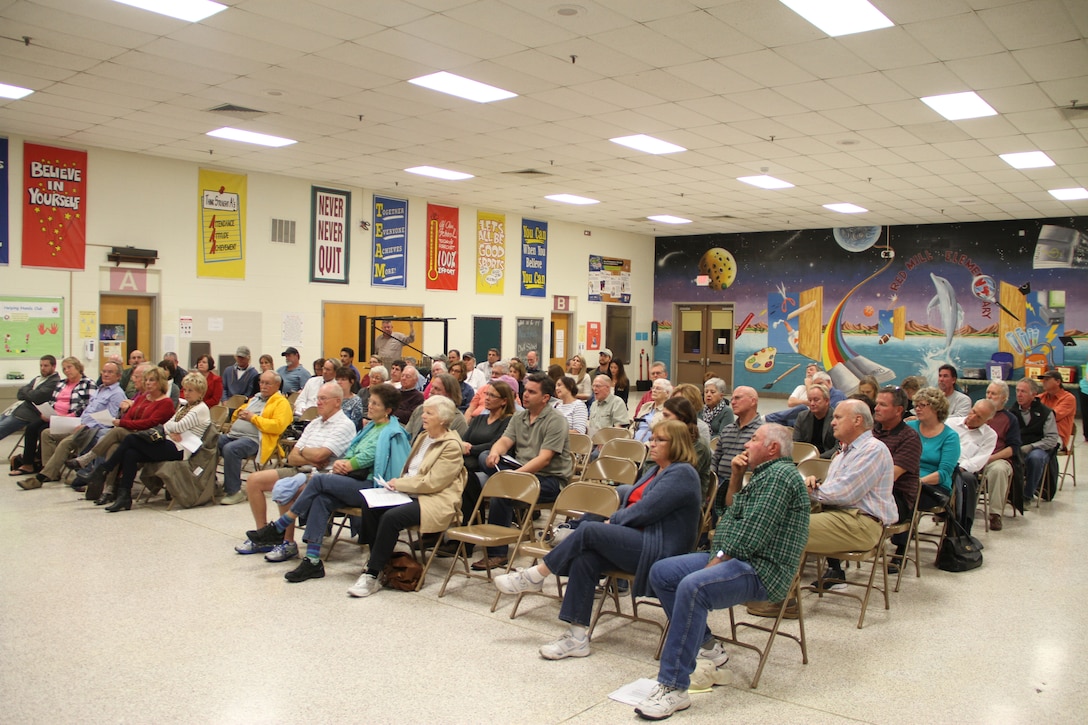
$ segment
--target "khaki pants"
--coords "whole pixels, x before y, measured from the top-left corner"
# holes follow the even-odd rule
[[[81,428],[73,434],[61,437],[55,436],[47,430],[43,432],[40,439],[43,464],[42,475],[53,481],[59,480],[64,469],[65,461],[80,454],[84,448],[92,442],[98,429]]]
[[[868,551],[877,544],[883,530],[882,525],[857,509],[831,509],[810,515],[809,538],[805,550],[812,554],[827,555],[857,551]]]
[[[982,473],[989,491],[989,511],[993,514],[1002,514],[1007,497],[1008,489],[1013,476],[1013,470],[1011,464],[1006,460],[994,460],[985,466]]]

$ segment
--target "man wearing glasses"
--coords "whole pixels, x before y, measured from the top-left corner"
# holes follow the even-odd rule
[[[276,372],[266,371],[259,377],[259,392],[234,412],[230,431],[220,436],[218,445],[224,468],[224,494],[219,503],[223,505],[234,505],[247,499],[246,495],[241,489],[241,468],[243,460],[257,455],[260,464],[264,466],[278,446],[279,437],[293,420],[292,410],[287,398],[280,393],[282,378]]]

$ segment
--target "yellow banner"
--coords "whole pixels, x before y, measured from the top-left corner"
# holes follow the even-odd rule
[[[477,294],[503,294],[506,274],[506,250],[505,215],[482,212],[477,212],[477,245],[476,288]]]
[[[236,279],[245,279],[245,256],[244,249],[247,176],[200,169],[199,174],[199,234],[197,254],[197,276]]]

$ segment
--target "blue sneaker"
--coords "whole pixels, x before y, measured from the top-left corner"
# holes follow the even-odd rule
[[[265,555],[265,560],[271,562],[281,562],[293,559],[298,556],[299,550],[298,545],[293,541],[287,542],[285,541],[272,548],[270,552]]]
[[[235,551],[240,554],[246,555],[271,552],[275,547],[272,545],[256,544],[248,539],[242,544],[235,547]]]

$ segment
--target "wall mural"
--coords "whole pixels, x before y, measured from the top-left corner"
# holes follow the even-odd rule
[[[797,364],[814,361],[830,372],[836,386],[848,393],[855,389],[859,378],[871,374],[882,384],[920,374],[935,385],[938,366],[951,361],[964,375],[1006,360],[1020,376],[1024,364],[1083,365],[1088,357],[1088,216],[1057,219],[829,229],[659,238],[656,243],[654,314],[659,333],[653,359],[671,360],[673,303],[735,303],[735,384],[761,388]],[[787,393],[803,381],[804,364],[775,383],[771,392]]]

